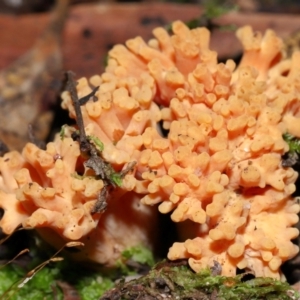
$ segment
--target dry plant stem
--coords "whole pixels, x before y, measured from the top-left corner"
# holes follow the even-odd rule
[[[98,85],[96,88],[94,88],[92,92],[85,96],[81,98],[79,99],[81,100],[78,100],[80,105],[83,105],[87,103],[92,96],[93,98],[93,100],[94,102],[98,100],[98,99],[95,95],[96,92],[98,91],[99,87]]]
[[[41,149],[45,150],[46,149],[46,145],[45,142],[40,140],[36,138],[36,136],[34,132],[34,129],[32,124],[29,124],[28,127],[28,133],[29,141],[34,144]]]
[[[68,71],[66,75],[67,75],[67,90],[70,92],[71,98],[73,102],[74,107],[76,116],[76,122],[78,126],[79,130],[79,135],[80,135],[79,139],[80,145],[80,150],[84,152],[86,152],[90,150],[89,143],[86,136],[84,128],[84,126],[81,109],[80,108],[80,104],[76,90],[74,78],[74,74],[70,71]]]
[[[79,140],[80,148],[81,152],[90,156],[88,160],[85,162],[85,166],[90,168],[94,170],[96,175],[100,177],[105,183],[103,188],[99,194],[96,203],[92,209],[91,213],[99,213],[105,210],[107,206],[106,200],[108,193],[107,189],[109,184],[107,178],[105,170],[106,163],[98,156],[98,152],[96,148],[90,143],[86,135],[84,125],[81,109],[81,103],[85,104],[89,100],[90,96],[94,96],[94,93],[97,91],[98,87],[90,94],[79,100],[76,90],[76,84],[74,80],[74,75],[71,71],[67,71],[67,89],[70,93],[73,103],[75,111],[76,117],[76,122],[79,129]],[[77,140],[77,134],[73,134],[73,139]]]
[[[95,87],[91,93],[79,99],[77,94],[76,87],[76,83],[74,79],[74,75],[71,71],[67,71],[67,89],[70,93],[73,104],[75,110],[76,118],[77,125],[79,130],[79,136],[76,131],[72,136],[72,138],[79,141],[80,146],[80,150],[83,154],[89,156],[88,160],[85,161],[84,165],[94,171],[96,176],[101,179],[104,183],[104,187],[99,194],[96,203],[92,209],[91,213],[98,213],[102,212],[106,209],[107,205],[106,200],[109,194],[109,188],[111,187],[115,188],[116,186],[115,182],[112,179],[112,175],[116,173],[110,164],[103,160],[94,144],[92,144],[86,134],[81,110],[80,106],[86,104],[90,98],[93,98],[93,101],[97,101],[95,94],[100,87]],[[130,171],[131,171],[135,164],[134,162],[128,164],[128,166],[123,171],[119,173],[120,178],[122,178]]]

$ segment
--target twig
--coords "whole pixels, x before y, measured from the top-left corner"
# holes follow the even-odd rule
[[[106,198],[107,199],[109,195],[109,187],[117,188],[116,186],[120,185],[120,180],[129,172],[133,169],[135,162],[131,162],[122,172],[118,173],[114,170],[110,163],[106,162],[101,156],[101,150],[99,151],[96,146],[94,137],[86,135],[83,118],[81,110],[81,105],[85,105],[92,96],[94,101],[98,100],[95,95],[99,88],[98,86],[89,94],[79,99],[76,90],[76,84],[73,73],[69,71],[67,74],[67,88],[70,93],[76,116],[76,122],[79,130],[72,133],[72,139],[78,141],[80,146],[80,151],[89,158],[84,162],[84,166],[93,170],[97,178],[103,180],[104,185],[100,193],[98,194],[97,201],[91,211],[91,213],[98,213],[103,212],[107,206]]]
[[[82,114],[78,97],[76,90],[76,87],[74,79],[74,73],[70,71],[66,72],[67,78],[67,83],[66,87],[67,89],[70,93],[73,104],[75,111],[76,118],[76,122],[79,128],[79,138],[80,150],[83,152],[88,152],[90,149],[89,145],[91,144],[88,142],[84,128],[84,124]]]
[[[104,186],[104,187],[98,195],[97,200],[94,206],[91,211],[92,214],[99,212],[101,212],[105,211],[107,207],[107,203],[106,200],[108,196],[108,190],[106,186]]]
[[[82,106],[83,105],[87,103],[92,96],[93,98],[93,100],[94,102],[98,100],[98,99],[95,95],[96,92],[98,91],[99,87],[98,85],[96,88],[94,88],[92,92],[78,100],[80,105]]]

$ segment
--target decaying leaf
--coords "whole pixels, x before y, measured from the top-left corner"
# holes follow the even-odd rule
[[[69,0],[58,0],[50,22],[44,33],[32,48],[11,65],[0,72],[0,140],[11,149],[22,149],[25,143],[29,141],[28,134],[28,125],[32,124],[35,132],[36,138],[43,141],[47,136],[52,118],[52,114],[47,109],[50,99],[54,100],[57,96],[57,92],[51,91],[51,85],[54,79],[58,77],[62,67],[62,58],[60,44],[61,34],[66,17]]]

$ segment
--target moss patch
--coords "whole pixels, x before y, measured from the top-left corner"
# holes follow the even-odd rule
[[[59,300],[65,299],[64,296],[69,293],[78,294],[78,299],[87,300],[96,300],[108,290],[114,286],[114,281],[122,276],[135,275],[142,271],[148,271],[154,264],[154,259],[150,250],[142,246],[137,246],[124,250],[117,267],[103,272],[86,269],[81,265],[67,260],[55,263],[50,263],[31,277],[26,276],[28,271],[33,269],[33,265],[38,265],[43,261],[36,259],[27,266],[27,271],[14,263],[12,263],[0,269],[0,300],[8,299],[13,300],[50,300],[54,299]]]
[[[264,299],[269,300],[286,300],[299,299],[299,295],[286,283],[269,278],[254,278],[246,281],[246,274],[233,277],[218,276],[220,275],[213,276],[211,271],[206,269],[196,275],[187,265],[177,265],[173,263],[166,262],[156,265],[149,273],[149,274],[134,280],[128,282],[122,281],[113,289],[105,293],[100,299],[104,300],[121,299],[125,300],[142,299],[154,300],[155,299],[175,299],[190,300],[195,299],[210,300],[260,300]]]

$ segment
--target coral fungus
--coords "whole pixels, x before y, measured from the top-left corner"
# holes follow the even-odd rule
[[[158,208],[161,213],[171,213],[172,221],[177,222],[182,241],[174,243],[167,256],[172,260],[187,258],[192,269],[197,272],[217,261],[222,265],[222,275],[234,276],[238,268],[252,271],[257,276],[280,278],[280,265],[297,254],[299,248],[290,241],[298,235],[298,230],[292,227],[298,220],[299,206],[291,196],[294,191],[297,174],[292,168],[282,166],[281,156],[290,149],[282,136],[287,132],[300,138],[299,113],[299,79],[300,69],[295,62],[300,53],[294,53],[293,58],[282,60],[281,55],[282,43],[272,30],[263,35],[254,33],[250,27],[244,27],[238,30],[237,35],[244,47],[244,52],[240,65],[236,67],[234,62],[218,63],[217,53],[209,49],[210,32],[205,28],[189,29],[181,22],[173,22],[171,37],[162,27],[153,31],[155,38],[146,43],[140,37],[127,41],[126,46],[117,45],[109,53],[108,65],[104,74],[94,76],[88,80],[83,78],[78,81],[77,90],[79,98],[88,95],[96,86],[100,86],[91,99],[81,106],[86,134],[98,138],[104,145],[100,156],[118,172],[124,170],[129,162],[136,162],[133,171],[125,176],[120,187],[113,191],[108,203],[115,202],[111,207],[115,207],[129,199],[151,206],[159,204]],[[17,163],[8,171],[4,169],[5,157],[1,159],[3,193],[7,193],[12,199],[13,206],[1,196],[0,205],[6,211],[0,225],[4,229],[10,214],[14,214],[25,228],[50,227],[65,239],[86,239],[94,234],[100,235],[110,213],[115,218],[122,218],[122,212],[116,213],[108,206],[107,212],[93,215],[89,212],[104,184],[87,168],[81,171],[87,176],[83,180],[74,178],[70,175],[84,166],[77,141],[67,138],[49,144],[46,151],[39,150],[30,144],[25,147],[22,156],[15,154]],[[71,117],[76,117],[71,95],[67,91],[63,95],[63,107],[69,110]],[[92,251],[98,252],[99,243],[94,242],[86,253],[90,258],[102,262],[101,254],[92,257]],[[167,131],[169,135],[163,136],[157,124],[160,120]],[[12,174],[12,186],[6,185],[6,179]],[[17,226],[17,222],[4,232],[8,233]]]
[[[155,39],[146,44],[140,37],[126,42],[127,48],[119,45],[114,47],[109,54],[109,64],[101,79],[106,85],[123,86],[129,91],[140,88],[144,83],[141,78],[151,75],[156,85],[155,102],[165,107],[160,110],[165,129],[169,129],[168,138],[161,137],[154,127],[148,128],[142,135],[143,145],[136,169],[136,179],[139,175],[147,185],[147,192],[141,203],[150,205],[161,203],[158,208],[163,214],[172,211],[171,219],[176,222],[185,221],[180,231],[185,242],[173,244],[168,255],[169,259],[189,258],[190,265],[196,271],[216,261],[221,262],[223,275],[234,275],[237,268],[251,270],[258,276],[278,277],[280,264],[297,253],[298,248],[290,242],[299,232],[291,226],[297,222],[298,206],[291,197],[295,189],[296,171],[281,166],[281,156],[289,149],[281,135],[287,131],[297,135],[289,119],[297,120],[298,97],[296,64],[286,61],[280,61],[282,42],[271,30],[264,35],[254,34],[250,27],[241,28],[237,33],[245,49],[241,64],[236,68],[234,62],[229,59],[225,64],[217,62],[216,53],[209,49],[209,31],[204,28],[189,30],[182,22],[175,22],[172,28],[174,35],[170,37],[163,28],[154,29]]]
[[[61,137],[57,137],[54,142],[48,143],[46,150],[39,149],[36,145],[29,143],[24,147],[22,155],[16,152],[9,152],[0,158],[1,182],[0,205],[4,212],[0,225],[4,234],[10,234],[20,225],[26,229],[36,228],[42,237],[49,243],[58,248],[62,247],[66,242],[76,240],[84,241],[85,247],[71,256],[80,260],[90,260],[98,262],[110,267],[115,264],[121,253],[125,248],[142,244],[152,248],[154,243],[153,230],[156,226],[155,217],[156,213],[152,208],[139,205],[141,196],[133,192],[132,175],[127,174],[122,181],[122,189],[116,189],[110,194],[107,214],[102,210],[94,213],[93,210],[105,186],[105,182],[96,176],[91,169],[85,166],[86,159],[81,155],[79,143],[68,136],[76,129],[66,127]]]

